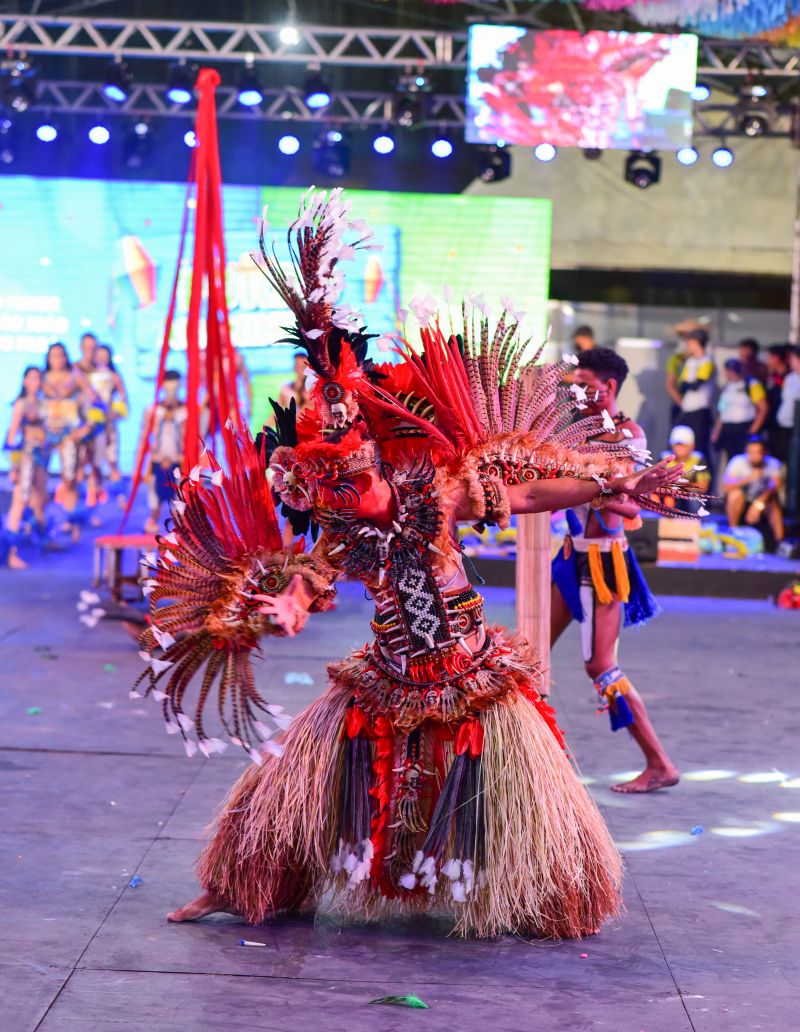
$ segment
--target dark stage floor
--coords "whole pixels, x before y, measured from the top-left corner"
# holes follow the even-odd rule
[[[668,598],[659,623],[624,638],[622,664],[641,691],[685,776],[679,788],[647,797],[619,797],[608,785],[639,760],[625,733],[611,736],[605,718],[597,718],[572,632],[555,653],[556,703],[573,749],[627,858],[626,915],[585,942],[462,942],[444,938],[433,921],[387,927],[341,927],[330,919],[293,919],[249,930],[229,916],[181,927],[168,925],[163,914],[195,891],[192,866],[203,827],[244,762],[237,756],[187,760],[179,743],[164,733],[156,704],[128,701],[128,685],[142,666],[132,642],[109,621],[92,631],[79,624],[74,602],[88,580],[89,548],[84,546],[19,575],[0,570],[0,784],[3,790],[0,868],[0,1027],[8,1032],[56,1032],[285,1030],[458,1032],[468,1029],[635,1032],[780,1032],[798,1029],[800,932],[796,913],[800,891],[800,720],[797,703],[800,616],[757,601]],[[358,588],[344,588],[339,611],[316,618],[303,637],[277,642],[259,673],[273,700],[295,712],[323,686],[323,662],[365,639],[367,604]],[[427,1011],[367,1005],[376,996],[415,993],[430,1005]],[[491,589],[490,615],[505,622],[512,618],[513,593]],[[242,937],[265,943],[265,948],[240,947]]]

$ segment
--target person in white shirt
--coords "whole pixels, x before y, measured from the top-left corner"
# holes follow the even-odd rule
[[[791,371],[786,377],[780,390],[780,403],[775,418],[779,427],[784,430],[791,430],[795,424],[795,406],[800,399],[800,348],[793,347],[789,351],[789,367]]]
[[[766,390],[763,384],[756,379],[745,377],[742,361],[732,358],[725,362],[726,382],[720,394],[717,405],[718,417],[711,439],[714,445],[727,460],[744,452],[748,439],[761,431],[765,424],[769,413]]]
[[[780,503],[779,492],[783,476],[783,467],[780,461],[767,453],[766,444],[758,437],[753,437],[748,441],[745,452],[731,459],[725,471],[723,485],[726,502],[726,514],[731,527],[738,527],[744,518],[745,523],[755,527],[765,518],[778,544],[784,538],[783,514]]]

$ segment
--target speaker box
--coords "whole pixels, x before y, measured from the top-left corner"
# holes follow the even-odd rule
[[[640,529],[628,532],[627,536],[631,549],[639,562],[650,563],[655,563],[658,557],[659,520],[650,518],[644,518]]]

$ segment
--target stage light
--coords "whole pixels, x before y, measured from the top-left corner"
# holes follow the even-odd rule
[[[0,83],[6,82],[5,88],[0,91],[0,105],[17,114],[25,113],[35,100],[35,91],[28,81],[35,73],[35,69],[27,57],[21,54],[17,55],[9,52],[9,56],[0,61]]]
[[[511,154],[503,145],[491,146],[479,147],[478,156],[478,178],[485,182],[499,182],[509,177],[511,173]]]
[[[124,103],[129,98],[132,79],[129,69],[123,60],[118,58],[109,65],[102,88],[102,91],[106,98],[118,104]]]
[[[132,169],[138,169],[142,167],[150,155],[152,147],[152,135],[150,123],[140,120],[135,123],[125,137],[122,144],[122,159],[125,166]]]
[[[723,145],[715,149],[711,155],[711,160],[714,165],[719,168],[728,168],[734,163],[734,154],[728,147]]]
[[[289,156],[296,154],[300,148],[300,141],[296,136],[289,134],[281,136],[278,142],[278,148],[282,154]]]
[[[12,111],[17,114],[21,114],[27,111],[35,99],[33,90],[29,84],[21,79],[12,79],[5,91],[3,98],[4,104]]]
[[[89,129],[88,136],[89,140],[94,144],[99,145],[105,145],[110,139],[111,134],[109,130],[105,125],[98,124],[93,126]]]
[[[58,135],[58,131],[56,126],[50,122],[46,122],[39,125],[36,130],[36,137],[42,142],[49,143],[55,141]]]
[[[373,148],[377,154],[384,156],[392,153],[395,148],[395,141],[393,136],[387,132],[381,132],[373,141]]]
[[[658,183],[661,175],[661,160],[655,153],[633,152],[626,159],[624,176],[625,180],[640,189],[646,189]]]
[[[705,102],[710,98],[711,92],[711,88],[706,82],[698,81],[691,92],[691,98],[694,102],[699,103]]]
[[[251,109],[261,104],[263,100],[263,94],[259,80],[252,62],[247,62],[239,75],[237,99],[240,105]]]
[[[443,159],[449,158],[453,153],[454,147],[451,139],[446,136],[442,135],[435,138],[431,145],[431,152],[436,158]]]
[[[16,157],[15,134],[15,128],[12,120],[7,117],[0,115],[0,164],[7,165],[12,164]]]
[[[555,157],[557,152],[555,146],[548,142],[544,142],[535,146],[533,152],[536,159],[546,163],[552,161]]]
[[[280,42],[285,46],[296,46],[300,41],[300,34],[297,28],[291,24],[287,24],[280,29],[279,36]]]
[[[194,129],[188,129],[183,136],[183,140],[186,146],[192,148],[196,147],[198,143],[197,137]]]
[[[786,775],[780,771],[774,770],[755,772],[741,776],[737,779],[742,783],[751,784],[765,784],[782,782],[786,779]]]
[[[332,99],[329,87],[323,78],[318,75],[312,75],[306,81],[304,87],[304,103],[311,110],[320,110],[330,105]]]
[[[696,781],[700,782],[727,779],[735,777],[735,771],[711,768],[709,769],[702,769],[686,773],[681,775],[683,780]]]
[[[679,164],[686,166],[694,165],[699,159],[699,153],[696,148],[690,146],[686,146],[680,148],[676,153],[676,159]]]
[[[762,115],[748,113],[740,122],[739,127],[741,132],[745,135],[752,138],[764,135],[769,129],[769,124],[766,118]]]
[[[340,178],[348,173],[350,165],[350,148],[341,131],[337,129],[324,131],[314,142],[312,158],[315,168],[322,174],[329,177]]]
[[[404,74],[398,77],[395,87],[395,95],[392,101],[392,117],[396,124],[404,128],[409,128],[427,119],[430,110],[431,100],[431,84],[429,78],[422,72]]]
[[[765,98],[768,94],[768,89],[763,83],[750,83],[741,90],[742,95],[755,100],[759,100]]]
[[[603,151],[599,148],[584,148],[583,153],[584,157],[588,160],[598,160],[602,157]]]
[[[178,105],[186,105],[192,100],[194,83],[192,73],[183,61],[172,67],[168,80],[166,92],[167,99],[172,103]]]

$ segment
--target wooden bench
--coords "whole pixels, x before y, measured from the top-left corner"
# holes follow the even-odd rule
[[[125,601],[123,594],[125,585],[135,585],[137,589],[135,599],[141,598],[141,590],[139,586],[140,576],[139,568],[142,556],[156,549],[156,539],[154,535],[146,534],[113,534],[96,537],[94,544],[94,558],[93,587],[107,586],[114,601],[119,603]],[[136,557],[135,572],[126,574],[123,569],[123,559],[126,551],[135,551]]]

